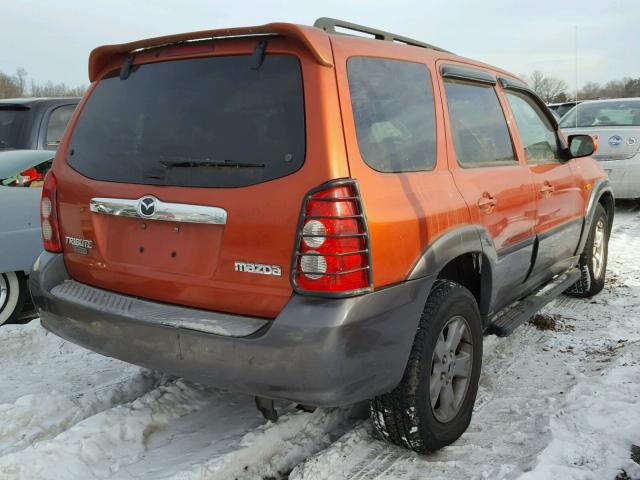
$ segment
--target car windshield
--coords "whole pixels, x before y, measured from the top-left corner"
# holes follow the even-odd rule
[[[0,106],[0,150],[15,148],[21,148],[22,146],[23,129],[28,117],[28,109],[20,108],[8,108]]]
[[[580,104],[567,113],[560,123],[560,127],[564,128],[581,127],[630,126],[640,126],[640,100],[622,100],[618,101],[594,102],[588,102]]]
[[[84,107],[72,136],[69,151],[69,165],[87,177],[98,180],[127,183],[199,187],[237,187],[260,183],[293,173],[303,165],[305,154],[305,123],[302,78],[299,60],[291,55],[269,54],[257,69],[250,55],[216,57],[168,61],[134,67],[129,77],[122,81],[117,72],[100,81]]]

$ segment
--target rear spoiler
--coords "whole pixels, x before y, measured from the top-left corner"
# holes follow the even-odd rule
[[[259,26],[208,30],[164,36],[120,44],[100,46],[92,51],[89,58],[89,78],[92,83],[97,79],[102,70],[117,59],[124,61],[132,52],[184,42],[229,37],[238,37],[272,35],[279,35],[298,40],[304,44],[319,64],[329,67],[333,66],[330,42],[327,33],[318,28],[286,23],[272,23]]]

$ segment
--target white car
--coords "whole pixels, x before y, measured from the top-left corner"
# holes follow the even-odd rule
[[[608,173],[616,198],[631,199],[640,198],[640,98],[617,99],[586,101],[579,104],[569,111],[561,120],[560,126],[565,135],[588,134],[596,138],[599,148],[593,158],[599,161],[603,169]]]
[[[78,103],[79,98],[22,98],[22,99],[0,99],[0,324],[16,320],[21,314],[28,295],[26,280],[34,261],[42,249],[40,230],[39,203],[42,180],[50,164],[65,129]]]

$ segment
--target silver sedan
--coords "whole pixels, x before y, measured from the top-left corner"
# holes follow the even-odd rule
[[[574,107],[561,119],[560,126],[565,135],[582,134],[588,134],[596,137],[598,144],[598,149],[593,158],[600,162],[603,169],[608,173],[616,198],[640,198],[640,98],[617,99],[586,101]]]

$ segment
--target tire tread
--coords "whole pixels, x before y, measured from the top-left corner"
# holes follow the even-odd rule
[[[441,442],[421,427],[419,419],[415,412],[411,410],[418,401],[417,395],[420,366],[426,361],[423,357],[423,351],[421,347],[428,330],[428,324],[433,317],[442,303],[454,290],[461,289],[468,293],[466,289],[455,282],[439,278],[434,284],[420,319],[413,345],[402,380],[398,386],[390,392],[379,396],[371,400],[370,408],[374,426],[383,438],[395,444],[415,451],[419,453],[426,453],[442,448]],[[379,421],[381,414],[384,422]]]

